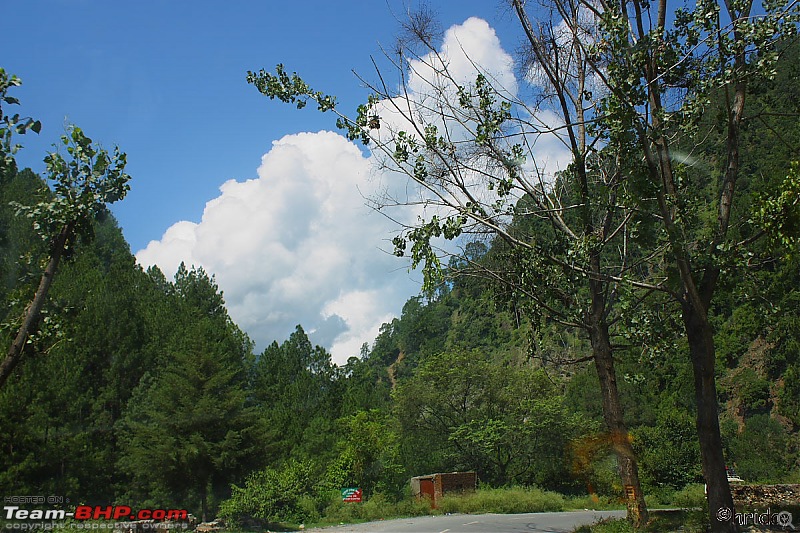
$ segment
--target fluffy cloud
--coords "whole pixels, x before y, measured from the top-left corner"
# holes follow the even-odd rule
[[[399,89],[396,97],[378,101],[371,111],[380,118],[380,129],[372,131],[380,148],[373,156],[385,169],[397,169],[392,158],[395,150],[394,137],[401,131],[408,135],[419,138],[419,131],[430,125],[435,126],[439,134],[457,143],[474,138],[475,118],[474,111],[459,108],[459,87],[473,87],[479,72],[483,74],[496,90],[511,98],[516,97],[517,87],[513,59],[503,48],[493,28],[484,20],[472,16],[462,24],[452,26],[445,32],[439,49],[407,60],[407,85]],[[380,208],[396,220],[413,225],[419,216],[428,220],[433,214],[444,218],[454,213],[449,204],[469,201],[458,187],[449,187],[444,201],[439,194],[441,190],[433,191],[418,187],[407,187],[406,180],[387,180],[386,196],[396,200],[402,209],[394,209],[391,201]],[[479,175],[465,170],[458,178],[478,186],[471,191],[471,198],[479,197],[490,203],[496,199],[495,193],[486,190],[484,179]],[[437,242],[445,252],[457,249],[451,243]],[[476,168],[486,162],[472,161]]]
[[[418,59],[409,61],[410,72],[408,88],[419,95],[430,91],[431,86],[440,87],[451,84],[450,80],[444,82],[438,75],[445,67],[454,82],[459,85],[466,85],[474,83],[478,71],[484,73],[496,89],[505,91],[512,96],[517,93],[517,82],[514,73],[514,60],[503,48],[494,30],[486,21],[472,16],[462,24],[453,26],[445,32],[440,50],[435,54],[431,52]]]
[[[447,130],[451,138],[460,139],[467,135],[455,116],[444,122],[439,112],[442,102],[458,102],[458,86],[472,86],[475,82],[479,71],[489,79],[496,90],[504,92],[510,97],[516,96],[517,86],[512,57],[503,49],[493,28],[484,20],[472,17],[460,25],[455,25],[445,32],[440,49],[409,60],[406,86],[399,91],[402,96],[379,102],[373,110],[381,119],[381,129],[377,134],[386,139],[390,138],[393,132],[402,131],[413,134],[415,129],[409,118],[413,118],[421,122],[434,124],[442,131]],[[457,114],[457,105],[447,110]]]
[[[207,203],[200,223],[180,221],[136,255],[142,266],[157,265],[168,275],[174,274],[180,262],[200,266],[215,275],[233,319],[263,348],[274,340],[282,341],[301,323],[314,342],[330,349],[335,362],[342,363],[359,352],[361,344],[374,341],[381,324],[398,315],[407,298],[419,292],[420,285],[407,272],[407,265],[387,252],[397,224],[365,206],[365,199],[386,195],[409,202],[420,198],[408,182],[378,171],[375,156],[368,157],[341,135],[326,131],[284,136],[263,156],[257,179],[225,182],[220,188],[220,195]],[[479,69],[513,96],[518,91],[511,57],[503,50],[493,29],[483,20],[472,18],[447,30],[439,54],[429,54],[410,62],[409,93],[414,101],[421,102],[430,94],[436,71],[446,64],[456,83],[472,84]],[[404,118],[386,102],[380,104],[381,118],[389,129],[401,128]],[[419,205],[391,214],[397,221],[413,222],[424,209]],[[456,91],[450,82],[446,91]]]
[[[182,221],[169,228],[160,241],[153,241],[136,255],[142,265],[156,264],[171,276],[181,262],[202,266],[217,277],[233,319],[262,347],[272,341],[285,339],[300,322],[316,343],[330,347],[337,363],[357,354],[362,343],[373,341],[381,324],[394,316],[408,297],[419,291],[419,285],[411,280],[399,260],[383,251],[393,232],[390,221],[367,208],[360,193],[371,195],[378,181],[370,177],[370,163],[355,145],[333,132],[291,134],[273,143],[272,149],[263,156],[257,179],[225,182],[220,188],[221,195],[207,203],[200,224]]]

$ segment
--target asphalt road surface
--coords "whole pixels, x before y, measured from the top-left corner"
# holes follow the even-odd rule
[[[604,518],[613,517],[625,517],[626,511],[575,511],[577,512],[468,515],[458,514],[439,516],[426,516],[338,526],[305,530],[314,533],[471,533],[570,533],[581,525],[590,524]]]

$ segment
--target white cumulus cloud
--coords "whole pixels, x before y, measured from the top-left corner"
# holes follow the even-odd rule
[[[269,343],[286,339],[300,323],[314,342],[330,349],[336,364],[358,354],[361,344],[375,340],[381,324],[398,315],[407,299],[420,291],[419,275],[408,275],[408,264],[386,252],[399,228],[390,220],[366,206],[365,198],[385,196],[413,200],[417,194],[404,178],[378,171],[378,156],[365,156],[357,146],[335,132],[290,134],[275,142],[263,158],[255,179],[224,182],[217,197],[207,202],[200,222],[179,221],[166,230],[162,237],[137,253],[137,260],[144,266],[157,265],[170,277],[182,261],[215,275],[232,317],[262,349]],[[410,62],[409,93],[416,102],[413,112],[419,114],[434,85],[444,82],[444,94],[456,93],[452,82],[470,84],[481,71],[511,96],[518,92],[512,57],[504,51],[492,27],[482,19],[472,18],[447,30],[439,54],[429,54]],[[377,106],[387,130],[397,130],[408,122],[384,101]],[[410,223],[423,211],[419,205],[393,214],[394,219]],[[435,72],[446,65],[455,79],[449,82],[437,78]],[[554,142],[549,144],[556,162],[560,159]]]
[[[408,297],[419,291],[419,284],[411,280],[402,261],[386,253],[393,230],[391,222],[366,207],[361,193],[372,194],[376,181],[370,175],[370,163],[354,145],[336,133],[324,132],[289,135],[273,143],[271,150],[263,156],[257,179],[240,182],[229,180],[220,187],[220,195],[207,203],[200,223],[178,222],[167,230],[161,240],[153,241],[136,255],[139,262],[146,266],[157,264],[167,275],[173,275],[181,261],[199,266],[214,274],[224,293],[230,315],[262,348],[273,340],[284,340],[299,322],[315,342],[330,348],[337,363],[359,353],[360,344],[373,341],[381,324],[395,315]]]

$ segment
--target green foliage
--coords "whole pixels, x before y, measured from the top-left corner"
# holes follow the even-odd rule
[[[700,461],[700,452],[693,420],[689,413],[672,410],[660,413],[656,426],[642,426],[633,430],[634,448],[638,454],[641,477],[646,490],[658,489],[664,487],[670,487],[674,489],[681,489],[689,483],[694,483],[702,480],[702,471]]]
[[[784,383],[780,393],[780,412],[791,419],[796,426],[800,426],[800,365],[797,364],[789,367],[783,376]]]
[[[534,483],[551,487],[569,485],[570,479],[563,460],[568,442],[586,428],[585,421],[567,411],[554,386],[543,372],[492,360],[478,352],[455,351],[429,356],[410,379],[397,388],[394,396],[396,413],[406,447],[404,451],[414,473],[430,471],[435,465],[446,470],[476,470],[481,480],[491,484]]]
[[[579,527],[573,533],[633,533],[637,531],[643,531],[657,533],[669,533],[677,531],[683,531],[687,533],[703,533],[708,531],[708,519],[705,512],[697,511],[668,511],[652,511],[650,522],[644,527],[640,529],[634,528],[630,521],[625,519],[609,518],[600,520],[594,524]]]
[[[674,493],[671,500],[668,505],[673,505],[685,509],[703,508],[707,505],[705,491],[705,485],[700,483],[693,483],[686,486]]]
[[[318,518],[316,500],[326,494],[319,483],[319,468],[313,462],[292,460],[277,468],[268,468],[251,474],[247,478],[243,487],[233,486],[231,497],[220,504],[219,515],[238,523],[251,519],[255,519],[265,522],[278,522],[285,521],[302,522]]]
[[[365,521],[376,521],[399,517],[424,516],[432,513],[429,502],[406,497],[402,500],[396,501],[381,494],[376,494],[364,503],[357,503],[343,502],[339,493],[333,494],[328,504],[325,508],[322,521],[326,523],[338,524]]]
[[[576,529],[573,533],[634,533],[635,530],[630,522],[624,519],[609,518],[600,520],[592,525],[582,526]]]
[[[283,102],[296,104],[297,108],[301,109],[306,106],[309,100],[317,101],[319,111],[328,111],[335,107],[336,102],[334,97],[324,95],[322,92],[315,92],[294,72],[291,77],[287,74],[283,65],[277,64],[275,75],[267,72],[262,69],[258,74],[248,71],[247,76],[247,82],[253,84],[263,94],[272,99],[277,98]]]
[[[19,99],[8,94],[9,89],[20,86],[22,83],[20,79],[14,75],[9,76],[4,68],[0,68],[0,177],[8,170],[12,172],[16,170],[14,155],[22,146],[13,143],[12,138],[13,134],[24,134],[29,130],[39,134],[41,130],[41,122],[28,117],[24,118],[17,113],[9,115],[3,110],[3,106],[19,105]]]
[[[727,444],[728,460],[735,468],[737,473],[747,482],[760,483],[778,483],[783,482],[791,468],[791,457],[789,450],[790,439],[785,428],[776,420],[768,415],[760,414],[747,418],[744,427],[741,431],[733,424],[726,424],[724,428]]]
[[[324,348],[312,345],[302,327],[298,326],[290,338],[280,345],[276,342],[267,347],[255,360],[250,371],[250,401],[258,414],[260,424],[268,430],[270,437],[264,444],[266,455],[265,465],[292,457],[299,459],[312,457],[318,460],[333,459],[333,425],[340,415],[342,391],[339,385],[340,370],[331,363],[330,355]]]
[[[352,141],[358,139],[366,146],[370,143],[370,130],[380,129],[380,117],[373,112],[373,107],[378,101],[377,97],[370,95],[367,103],[358,106],[356,119],[350,119],[336,111],[336,98],[319,91],[314,91],[297,73],[287,74],[284,65],[278,63],[273,74],[262,69],[258,73],[247,71],[247,82],[255,86],[260,93],[270,98],[293,104],[299,109],[303,108],[311,101],[316,102],[319,112],[334,111],[339,117],[336,123],[338,128],[346,131],[347,138]]]
[[[754,215],[754,222],[764,228],[768,235],[772,244],[783,248],[790,252],[797,250],[798,242],[800,242],[800,162],[794,160],[791,164],[788,174],[778,190],[774,192],[772,197],[763,197],[758,200]]]
[[[376,346],[371,355],[365,345],[364,350],[365,354],[363,358],[351,357],[341,371],[347,381],[347,385],[342,395],[341,414],[347,416],[364,410],[377,409],[383,412],[387,411],[390,400],[390,382],[388,372],[385,367],[394,363],[399,353],[390,347],[387,355],[379,354]],[[379,361],[387,361],[377,363],[371,360],[373,357]]]
[[[731,394],[735,396],[743,412],[762,411],[767,407],[770,397],[770,383],[766,380],[762,378],[751,368],[744,367],[731,372]]]
[[[625,507],[624,503],[618,496],[600,496],[596,493],[583,496],[571,496],[566,499],[566,510],[584,510],[588,509],[597,510],[619,510]],[[650,505],[648,500],[648,506]]]
[[[571,453],[569,457],[572,468],[571,475],[582,482],[577,486],[580,490],[572,489],[572,493],[588,492],[590,500],[597,500],[610,499],[614,501],[619,501],[623,490],[620,480],[617,460],[608,444],[607,434],[595,433],[586,438],[577,440],[571,443]],[[598,449],[589,448],[589,453],[581,449],[581,445],[600,440],[604,445]]]
[[[119,468],[133,478],[128,494],[136,501],[141,501],[164,490],[186,501],[190,499],[201,507],[202,515],[206,515],[209,492],[216,494],[224,491],[253,452],[254,420],[252,409],[246,406],[246,366],[249,342],[228,319],[213,281],[201,270],[188,271],[181,269],[176,276],[173,295],[182,323],[166,337],[159,366],[141,380],[116,427],[120,445]],[[197,295],[206,295],[207,301],[197,301]]]
[[[392,421],[389,416],[376,410],[358,412],[338,420],[340,438],[336,444],[337,458],[326,466],[326,485],[334,488],[357,487],[362,489],[364,496],[368,498],[375,493],[399,497],[407,481],[405,470],[400,461],[398,437],[392,427]]]
[[[23,199],[36,199],[46,194],[46,186],[41,179],[29,170],[18,172],[9,170],[0,182],[0,253],[0,274],[2,278],[0,285],[2,317],[16,317],[2,325],[3,329],[9,336],[19,325],[16,320],[17,316],[22,316],[24,305],[28,303],[41,272],[41,264],[47,252],[46,246],[34,231],[29,221],[16,215],[16,211],[9,203]]]
[[[126,184],[130,177],[125,173],[126,156],[116,148],[112,157],[104,150],[95,148],[79,128],[71,127],[69,136],[61,138],[69,153],[68,161],[56,152],[44,158],[53,190],[47,189],[31,206],[14,201],[9,204],[16,208],[16,215],[23,215],[32,220],[34,230],[48,245],[48,257],[41,267],[40,281],[21,314],[14,325],[16,332],[0,367],[0,385],[4,385],[24,354],[36,340],[37,333],[41,334],[42,324],[46,328],[50,317],[43,316],[46,301],[61,260],[72,256],[74,240],[79,236],[91,241],[95,218],[106,213],[106,204],[122,199],[130,187]],[[4,175],[14,171],[11,164],[8,169],[3,168]]]
[[[134,260],[125,247],[107,263],[100,260],[99,249],[123,242],[119,230],[110,218],[96,226],[97,239],[62,269],[51,290],[52,299],[43,327],[30,346],[35,356],[28,359],[7,383],[8,390],[0,394],[0,408],[5,414],[2,419],[2,432],[9,440],[2,440],[1,469],[6,475],[0,477],[0,486],[9,491],[23,488],[73,494],[85,501],[103,501],[112,491],[117,478],[115,471],[107,466],[114,463],[114,441],[111,430],[132,388],[146,368],[152,365],[142,342],[142,310],[136,299],[145,274],[133,268]]]
[[[49,240],[69,224],[75,224],[75,234],[91,238],[93,216],[105,213],[106,205],[123,199],[131,187],[127,184],[130,178],[124,171],[127,162],[126,155],[117,148],[111,153],[103,149],[97,149],[80,128],[73,126],[61,140],[68,154],[67,159],[59,152],[51,153],[44,159],[53,193],[48,199],[31,206],[15,203],[19,214],[32,219],[35,229],[43,239]]]
[[[575,371],[565,385],[564,400],[571,410],[589,419],[599,422],[603,419],[601,395],[596,371],[590,367],[586,367]]]

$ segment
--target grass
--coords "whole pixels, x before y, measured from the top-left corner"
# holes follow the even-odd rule
[[[303,524],[306,528],[321,527],[346,523],[355,523],[434,514],[453,513],[473,514],[490,513],[502,514],[536,512],[560,511],[577,507],[567,504],[567,500],[561,494],[534,488],[515,487],[498,489],[484,488],[472,493],[444,497],[439,502],[438,509],[431,509],[429,501],[410,498],[394,501],[380,494],[376,494],[363,503],[350,503],[342,502],[340,497],[332,497],[327,506],[319,513],[313,513],[313,518]],[[302,524],[284,522],[269,524],[267,528],[272,531],[297,531]]]
[[[364,503],[344,503],[337,494],[333,494],[327,505],[316,510],[306,523],[305,527],[321,527],[346,523],[355,523],[434,514],[451,513],[473,514],[492,513],[502,514],[592,509],[597,510],[616,510],[625,509],[625,505],[618,498],[597,496],[567,497],[557,493],[534,488],[514,487],[497,489],[482,488],[473,493],[448,496],[440,499],[438,509],[431,509],[428,500],[419,501],[411,497],[396,501],[377,493]],[[708,521],[703,485],[690,485],[681,490],[648,496],[647,500],[651,519],[645,531],[651,533],[682,531],[688,533],[704,532]],[[632,526],[624,519],[606,519],[592,525],[579,528],[575,533],[634,533]],[[270,531],[298,531],[300,524],[283,523],[268,525]],[[658,510],[658,506],[676,508],[681,510]],[[313,501],[308,501],[309,506],[315,505]]]
[[[571,510],[620,510],[626,508],[625,504],[617,498],[596,495],[595,494],[585,496],[568,498],[566,502],[566,509]]]
[[[650,521],[644,531],[650,533],[673,532],[678,531],[688,533],[705,533],[707,526],[708,520],[704,488],[703,484],[691,484],[678,491],[669,490],[658,493],[647,495],[645,499],[650,513]],[[592,525],[578,528],[575,533],[632,533],[636,531],[626,519],[606,519]],[[600,509],[607,509],[610,507],[590,507],[585,508]],[[615,508],[624,509],[624,505],[620,504]]]
[[[582,526],[576,529],[573,533],[634,533],[635,531],[630,523],[624,519],[604,519],[594,524]]]
[[[414,499],[406,499],[395,502],[378,493],[365,502],[361,503],[352,503],[342,502],[340,498],[331,501],[325,509],[322,517],[316,525],[320,526],[343,523],[350,523],[372,521],[384,519],[426,515],[432,513],[428,501],[418,501]]]
[[[656,510],[650,512],[650,521],[643,531],[647,533],[670,533],[678,531],[689,533],[702,533],[706,532],[707,517],[705,511],[695,510]],[[574,533],[637,533],[630,522],[623,518],[608,518],[594,524],[579,527]]]
[[[554,492],[545,491],[535,488],[505,488],[501,489],[481,489],[473,493],[454,496],[446,496],[439,502],[439,511],[446,513],[463,513],[467,514],[490,513],[496,513],[500,514],[563,511],[566,507],[565,499],[562,495]]]
[[[646,495],[645,499],[648,509],[662,509],[666,508],[671,509],[677,508],[684,509],[692,509],[705,508],[706,502],[704,488],[704,484],[691,484],[679,490],[669,489],[670,488],[662,489]]]

